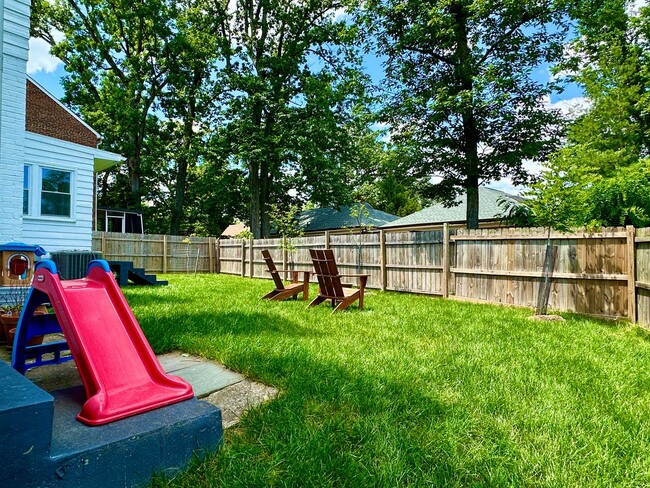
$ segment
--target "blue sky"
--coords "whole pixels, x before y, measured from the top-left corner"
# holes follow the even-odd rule
[[[63,90],[61,86],[61,80],[65,73],[62,62],[49,54],[49,47],[45,41],[38,39],[31,39],[27,69],[28,74],[53,95],[58,98],[63,97]],[[562,94],[554,94],[547,103],[551,106],[569,112],[585,105],[582,90],[576,85],[568,85]],[[364,58],[364,67],[375,83],[380,84],[383,77],[383,58],[367,54]],[[513,186],[509,179],[506,178],[500,181],[489,182],[487,186],[511,193],[519,193],[524,189]],[[551,77],[547,66],[541,66],[535,71],[534,78],[540,81],[546,81]],[[530,164],[528,168],[536,173],[541,169],[538,165]]]

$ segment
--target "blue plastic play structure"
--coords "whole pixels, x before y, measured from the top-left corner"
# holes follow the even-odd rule
[[[36,309],[40,306],[50,302],[48,295],[32,287],[28,293],[17,327],[12,354],[11,366],[22,374],[32,368],[53,364],[59,364],[73,359],[66,340],[29,346],[28,342],[34,337],[48,334],[61,333],[62,330],[55,313],[49,313],[35,316]],[[52,261],[42,261],[36,264],[35,269],[45,268],[56,275],[56,267]],[[68,354],[63,355],[64,351]]]

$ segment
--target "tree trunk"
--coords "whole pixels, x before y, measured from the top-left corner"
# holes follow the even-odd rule
[[[202,79],[200,70],[194,70],[191,88],[187,105],[187,112],[184,119],[183,126],[183,139],[182,146],[177,158],[177,174],[175,188],[175,197],[170,220],[170,235],[179,235],[184,215],[184,202],[187,184],[187,177],[193,143],[195,137],[194,128],[194,124],[196,117],[196,93],[201,83]]]
[[[467,227],[469,229],[478,229],[479,225],[479,188],[477,183],[474,185],[466,187],[467,203],[466,213]]]
[[[177,158],[177,174],[176,178],[174,202],[171,213],[169,231],[171,235],[180,235],[180,229],[183,218],[184,199],[186,188],[188,164],[188,157],[183,148],[182,153]]]
[[[466,223],[468,229],[477,229],[479,222],[479,199],[480,159],[478,153],[478,147],[480,140],[480,135],[475,119],[473,99],[473,79],[474,69],[472,65],[472,56],[468,38],[468,14],[465,7],[460,3],[455,3],[450,7],[455,19],[456,49],[455,55],[456,59],[455,72],[458,81],[459,93],[467,100],[462,112],[462,123],[463,141],[462,145],[465,158],[465,185],[467,206],[466,211]]]
[[[259,163],[256,161],[250,161],[248,166],[249,172],[250,206],[250,230],[252,233],[254,238],[258,239],[262,237],[261,228],[261,213],[260,184]]]
[[[262,238],[268,238],[270,234],[270,216],[268,212],[268,207],[270,199],[272,180],[273,177],[269,167],[273,164],[269,159],[265,159],[261,164],[260,198],[260,216],[261,234]]]
[[[107,204],[105,201],[109,188],[109,181],[110,171],[106,170],[107,171],[104,171],[101,177],[101,201],[105,207]]]
[[[268,176],[262,178],[261,185],[261,196],[262,196],[260,204],[260,220],[261,234],[262,238],[268,238],[270,234],[270,216],[268,211],[269,193],[269,188],[271,184],[270,178],[272,177]]]
[[[128,208],[139,208],[141,203],[140,198],[140,181],[141,175],[139,170],[140,166],[140,160],[139,155],[127,158],[127,165],[129,172],[128,176],[129,178],[130,189],[129,198],[127,204]]]

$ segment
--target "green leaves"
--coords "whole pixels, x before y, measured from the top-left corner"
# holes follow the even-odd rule
[[[567,27],[560,9],[550,2],[530,0],[512,2],[446,0],[433,5],[417,0],[397,1],[387,0],[365,4],[358,13],[376,37],[379,50],[388,57],[387,68],[390,97],[384,105],[383,119],[393,127],[394,140],[418,152],[419,166],[431,175],[442,175],[445,180],[439,189],[448,189],[442,197],[451,198],[461,189],[476,191],[480,182],[510,176],[521,182],[529,181],[529,176],[523,164],[525,160],[541,160],[558,145],[561,128],[557,114],[547,110],[542,101],[553,86],[533,80],[533,70],[558,58]],[[478,200],[468,205],[468,226],[475,227],[478,223]]]
[[[542,224],[554,227],[589,226],[650,225],[650,193],[647,189],[649,184],[650,160],[646,159],[650,151],[650,114],[647,110],[647,93],[650,86],[650,60],[647,56],[645,42],[649,22],[647,9],[638,16],[630,18],[626,10],[628,1],[610,0],[596,5],[591,2],[575,2],[570,11],[578,20],[576,39],[571,44],[571,56],[559,67],[566,70],[568,77],[582,86],[590,101],[589,110],[574,121],[568,131],[568,139],[564,148],[552,155],[540,183],[534,186],[530,194],[533,199],[528,204]]]

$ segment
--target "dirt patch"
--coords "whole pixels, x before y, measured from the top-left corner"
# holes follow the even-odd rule
[[[566,320],[562,317],[558,315],[533,315],[528,317],[531,320],[544,321],[548,322],[553,321],[564,321]]]

